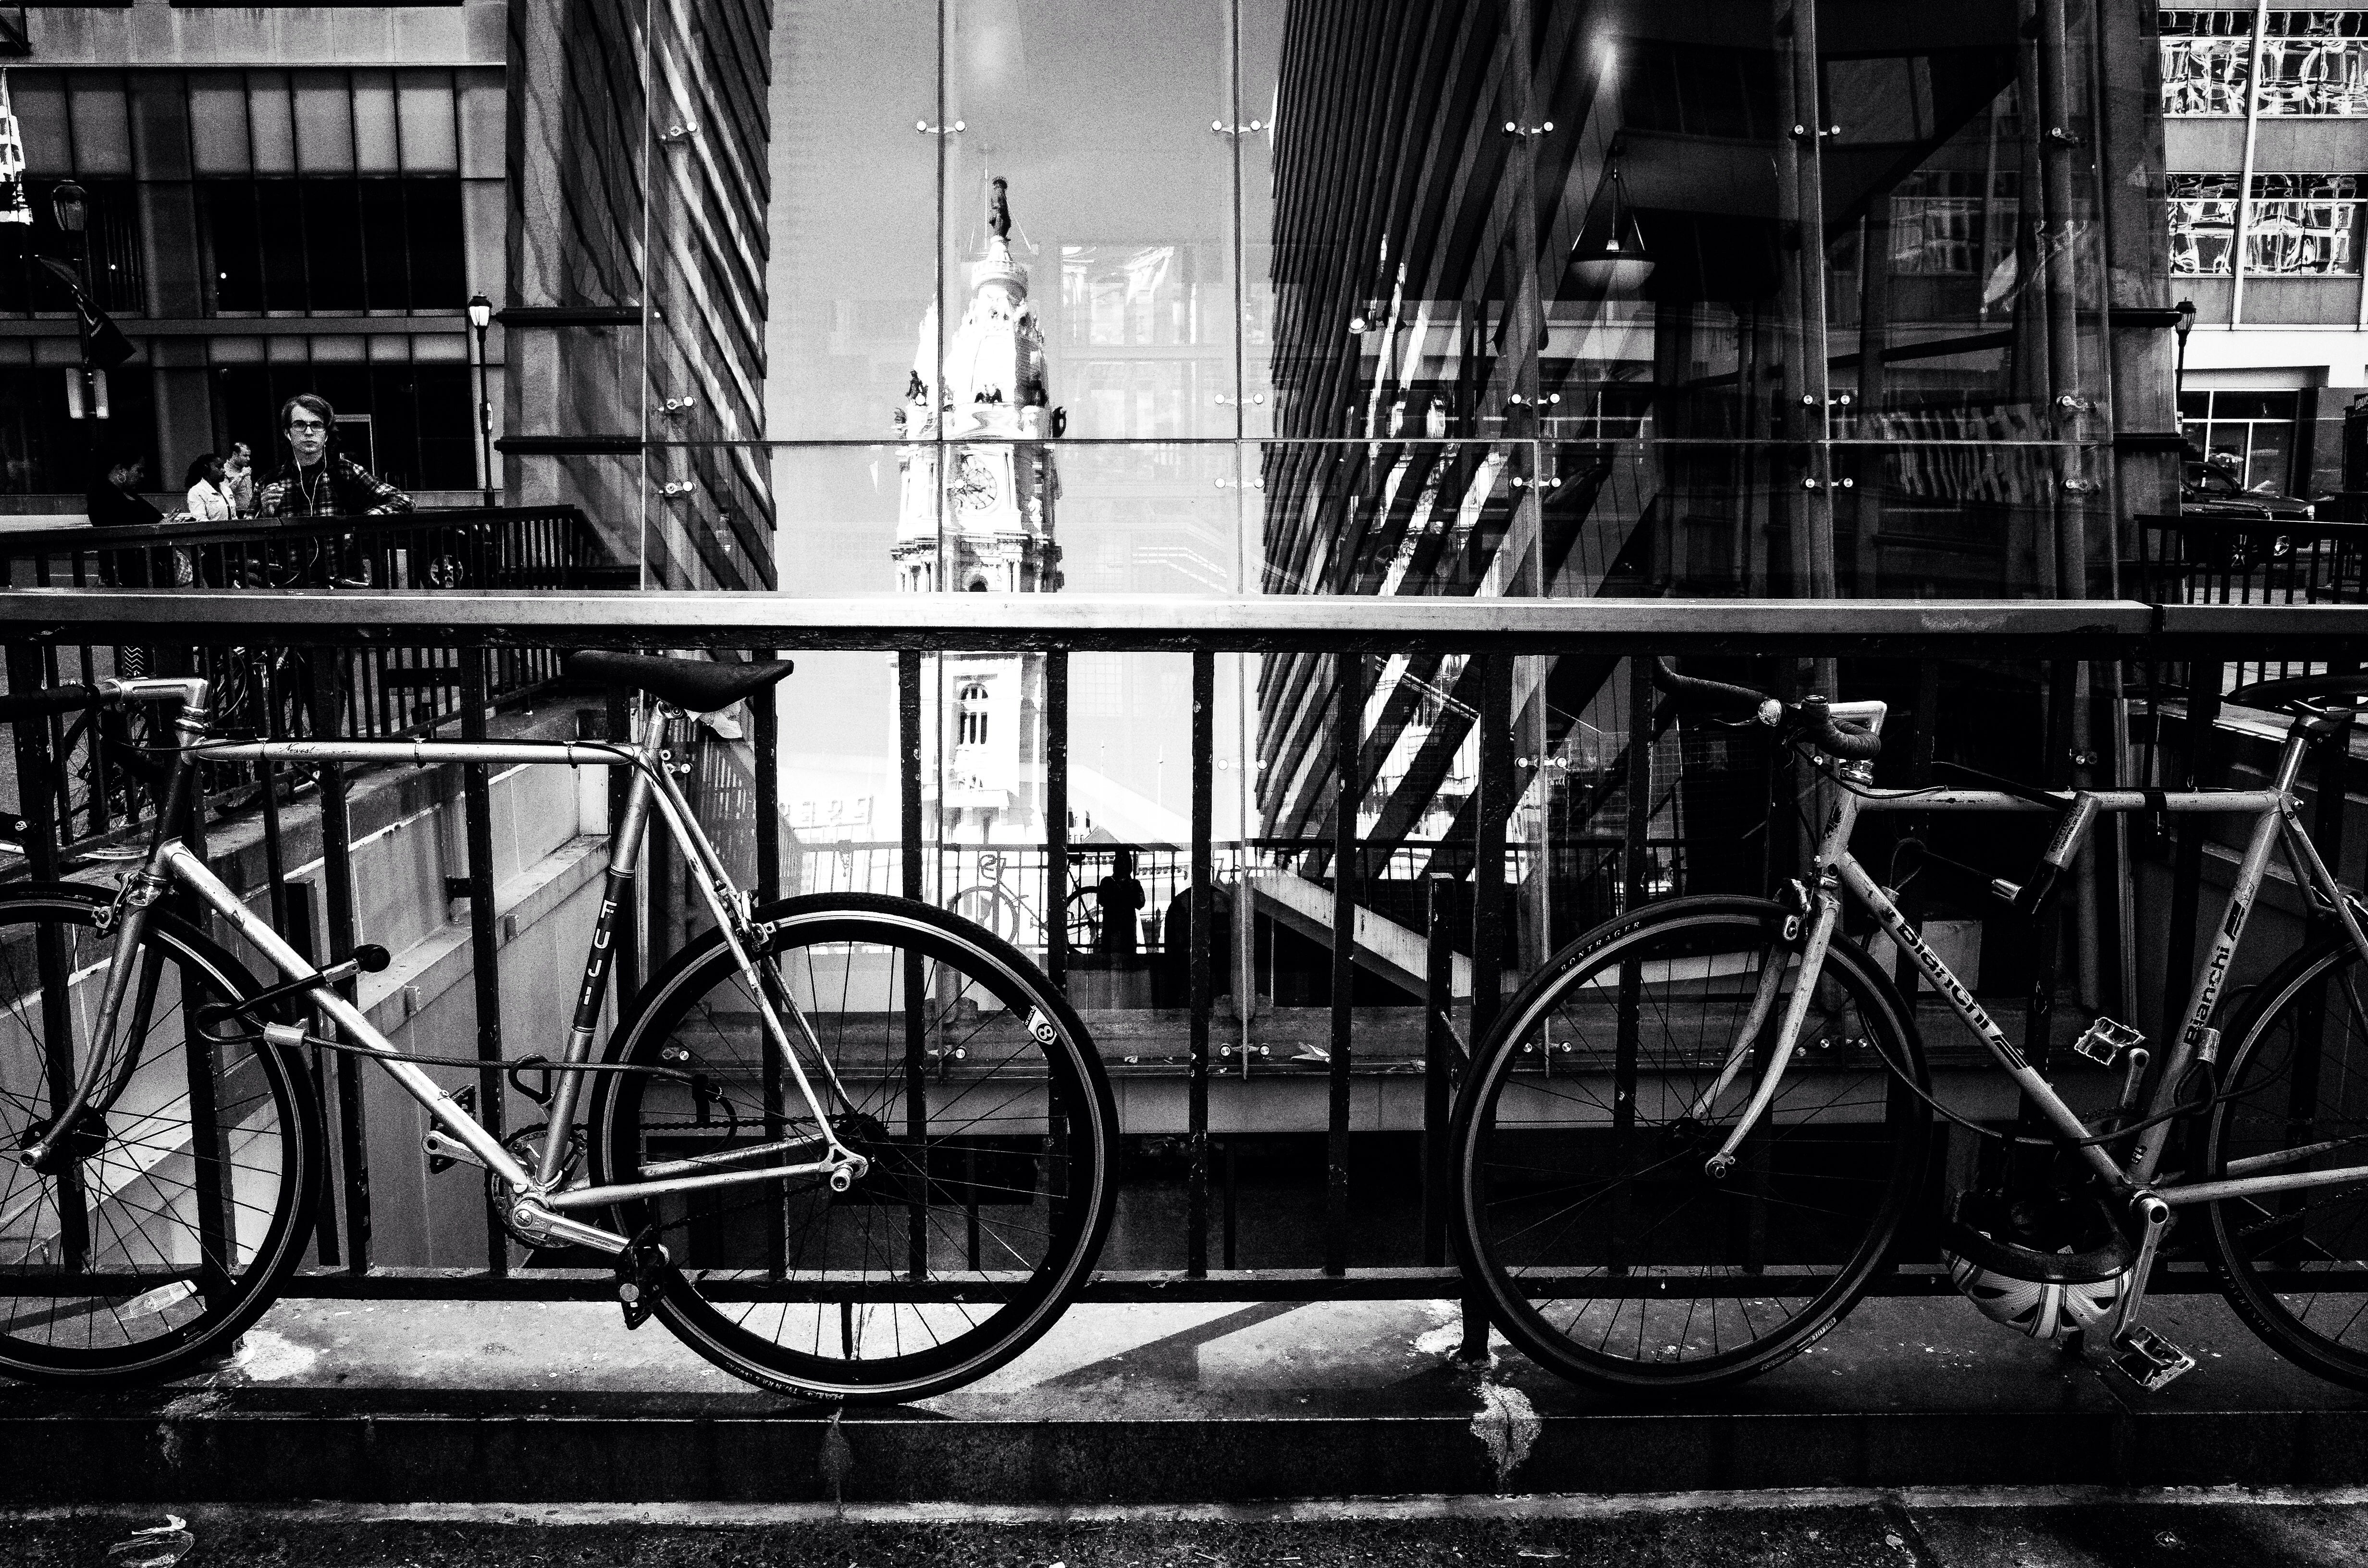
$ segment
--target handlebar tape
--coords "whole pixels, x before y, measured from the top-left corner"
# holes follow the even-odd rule
[[[19,720],[87,708],[96,700],[97,694],[89,685],[71,683],[46,689],[0,697],[0,723],[12,722]]]

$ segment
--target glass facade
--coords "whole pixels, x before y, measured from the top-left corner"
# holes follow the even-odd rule
[[[1081,5],[945,0],[931,17],[818,2],[780,5],[767,446],[779,506],[782,591],[1530,596],[2011,597],[2111,591],[2119,514],[2167,503],[2169,461],[2112,452],[2113,431],[2172,428],[2168,331],[2117,344],[2112,305],[2167,306],[2164,189],[2090,101],[2101,49],[2135,80],[2155,38],[2081,5],[2044,51],[2014,6],[1931,15],[1830,1],[1782,35],[1758,5],[1650,9],[1597,0],[1402,1],[1346,15],[1288,0]],[[1031,946],[1058,920],[1081,955],[1071,990],[1091,1008],[1173,1005],[1193,698],[1185,657],[1076,653],[1065,662],[1070,908],[1045,909],[1047,669],[1031,658],[935,656],[922,662],[928,887],[957,906],[1008,908]],[[1478,662],[1423,655],[1363,660],[1358,836],[1372,910],[1419,941],[1423,871],[1468,868],[1486,714],[1513,733],[1518,964],[1609,910],[1622,895],[1613,850],[1628,819],[1624,664],[1524,658],[1501,693]],[[1323,1031],[1299,1012],[1329,999],[1325,906],[1304,891],[1331,875],[1338,666],[1329,654],[1217,659],[1215,780],[1227,1006],[1239,1043],[1283,1057]],[[894,662],[843,655],[786,699],[784,789],[808,885],[896,887]],[[1699,891],[1756,882],[1758,811],[1725,830],[1720,791],[1751,786],[1717,736],[1674,733],[1653,743],[1655,886]],[[2347,184],[2260,187],[2254,254],[2300,276],[2357,268]],[[1140,930],[1099,902],[1121,848],[1149,896]],[[1379,960],[1357,981],[1360,1003],[1401,999]]]

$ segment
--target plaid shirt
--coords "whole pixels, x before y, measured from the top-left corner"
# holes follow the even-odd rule
[[[344,457],[332,454],[325,460],[327,477],[325,484],[316,470],[308,486],[295,465],[281,468],[261,489],[258,509],[262,515],[279,517],[348,516],[408,512],[414,508],[410,496]]]

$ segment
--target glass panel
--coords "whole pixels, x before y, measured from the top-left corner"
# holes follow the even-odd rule
[[[291,78],[297,166],[302,173],[349,173],[355,168],[352,117],[348,78],[343,72],[298,72]]]
[[[936,30],[882,7],[799,0],[776,8],[776,26],[797,44],[775,54],[787,78],[775,90],[774,138],[802,151],[772,187],[770,270],[775,373],[767,381],[766,431],[776,439],[886,438],[901,420],[910,381],[927,362],[921,340],[936,293],[937,137],[917,133],[915,122],[934,123],[937,96]]]
[[[2164,10],[2160,15],[2160,43],[2164,111],[2168,116],[2242,116],[2252,66],[2254,11],[2247,10]]]
[[[402,168],[411,174],[453,173],[459,169],[452,74],[439,71],[406,71],[396,74]]]
[[[396,123],[395,92],[392,72],[362,70],[352,74],[352,96],[356,169],[365,174],[393,173],[401,166]]]
[[[19,70],[11,72],[9,85],[11,108],[17,119],[28,172],[34,174],[63,175],[73,168],[63,81],[56,73]]]
[[[129,176],[134,171],[124,80],[119,74],[106,72],[76,73],[67,77],[71,119],[74,173],[81,176],[104,175]]]
[[[2172,174],[2168,176],[2172,275],[2177,276],[2227,276],[2232,272],[2237,201],[2242,176],[2236,174]]]
[[[2355,241],[2360,219],[2361,177],[2355,175],[2256,174],[2253,178],[2247,217],[2246,266],[2248,272],[2295,276],[2350,275],[2360,270]]]
[[[1232,137],[1212,126],[1231,124],[1229,6],[1222,2],[1015,5],[949,0],[947,111],[962,128],[945,140],[946,394],[961,421],[980,403],[1036,402],[1064,408],[1069,435],[1134,439],[1234,434],[1235,383]],[[1011,358],[1009,317],[1023,314],[1042,336],[1041,367],[989,370],[990,358]],[[1022,326],[1022,358],[1037,354]]]
[[[199,174],[245,174],[251,169],[247,101],[245,77],[235,73],[195,73],[189,78],[191,132],[196,171]]]
[[[2270,11],[2262,44],[2260,112],[2263,115],[2360,115],[2368,112],[2368,16],[2355,10]]]
[[[250,128],[255,168],[258,174],[290,174],[297,168],[294,108],[286,72],[258,70],[248,74]]]

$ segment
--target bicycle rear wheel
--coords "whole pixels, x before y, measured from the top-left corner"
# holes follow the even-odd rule
[[[2204,1131],[2203,1180],[2368,1167],[2368,966],[2340,936],[2297,954],[2262,983],[2233,1028],[2223,1095]],[[2368,1389],[2368,1180],[2270,1193],[2202,1205],[2215,1276],[2232,1307],[2272,1348],[2322,1378]]]
[[[1575,1379],[1666,1390],[1748,1379],[1797,1354],[1847,1311],[1878,1265],[1920,1182],[1929,1142],[1929,1112],[1894,1076],[1926,1085],[1921,1046],[1896,993],[1860,951],[1838,941],[1829,950],[1795,1055],[1777,1096],[1722,1180],[1706,1174],[1769,1060],[1798,962],[1779,905],[1749,898],[1706,897],[1675,900],[1600,926],[1558,954],[1512,1000],[1479,1051],[1458,1108],[1452,1156],[1462,1187],[1457,1214],[1465,1256],[1507,1336],[1540,1363]]]
[[[258,989],[233,959],[171,916],[154,916],[143,971],[123,1006],[121,1051],[101,1082],[110,1085],[69,1135],[74,1156],[47,1175],[25,1168],[15,1153],[47,1132],[87,1059],[113,942],[97,925],[104,904],[83,889],[28,889],[0,896],[0,1373],[38,1381],[126,1381],[160,1377],[226,1346],[263,1311],[299,1258],[317,1187],[321,1142],[303,1064],[290,1054],[255,1041],[209,1040],[191,1021],[193,1008]]]
[[[653,1227],[676,1266],[662,1278],[657,1313],[701,1355],[752,1382],[811,1398],[903,1402],[960,1386],[1009,1359],[1047,1329],[1088,1275],[1115,1205],[1115,1113],[1109,1085],[1081,1022],[1025,956],[988,932],[926,904],[840,893],[791,899],[759,912],[769,926],[767,954],[848,1096],[840,1107],[813,1062],[804,1063],[842,1141],[871,1162],[870,1174],[841,1196],[809,1176],[677,1192],[620,1206],[614,1223],[629,1236]],[[640,1074],[603,1074],[593,1109],[593,1169],[599,1183],[815,1159],[818,1148],[732,1158],[734,1152],[813,1138],[819,1130],[763,1032],[757,999],[729,952],[711,935],[654,980],[619,1032],[613,1060],[696,1074],[693,1084]]]

